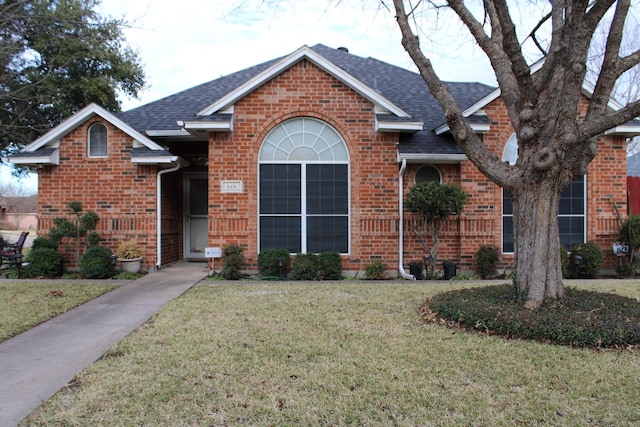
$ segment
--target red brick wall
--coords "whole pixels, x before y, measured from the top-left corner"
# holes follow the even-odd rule
[[[443,173],[444,182],[459,183],[469,196],[468,202],[459,218],[450,220],[443,231],[441,239],[440,259],[453,259],[459,262],[464,270],[472,270],[474,254],[482,245],[492,245],[502,251],[502,190],[481,174],[470,161],[466,161],[458,166],[462,179],[450,173],[452,165],[436,165]],[[617,237],[619,226],[618,211],[622,219],[626,218],[627,207],[626,184],[626,154],[624,137],[608,136],[599,139],[597,156],[589,166],[587,176],[587,241],[594,241],[600,245],[605,255],[605,268],[615,267],[611,246]],[[484,144],[501,158],[506,143],[513,132],[506,110],[501,99],[496,99],[484,109],[492,122],[491,130],[483,135]],[[405,246],[405,261],[414,253],[421,253],[421,245],[417,245],[414,235]],[[412,180],[419,165],[407,169],[405,181],[407,187],[413,184]],[[502,254],[501,267],[509,267],[513,262],[513,255]]]
[[[251,267],[256,265],[258,246],[257,164],[260,146],[269,131],[285,120],[296,117],[313,117],[329,123],[343,136],[349,151],[351,182],[351,239],[350,254],[343,257],[343,269],[348,270],[363,270],[368,263],[380,259],[392,268],[397,267],[398,215],[398,169],[396,149],[397,134],[375,133],[375,117],[372,104],[342,83],[307,61],[301,61],[236,103],[234,109],[234,130],[230,133],[213,133],[210,139],[209,162],[209,214],[210,220],[209,241],[212,246],[224,246],[234,243],[245,247],[244,255]],[[222,180],[242,180],[244,188],[242,193],[221,193]]]
[[[38,170],[38,235],[46,234],[53,224],[53,218],[69,215],[68,202],[75,200],[82,202],[84,211],[94,211],[101,217],[96,230],[105,240],[101,244],[115,251],[123,240],[137,240],[145,249],[143,268],[155,265],[156,233],[156,207],[155,203],[156,185],[156,166],[137,166],[131,162],[130,153],[132,146],[132,138],[108,123],[98,118],[93,118],[77,128],[64,137],[60,144],[60,166],[46,166]],[[108,158],[89,158],[87,154],[87,137],[89,125],[100,121],[108,127]],[[67,253],[65,267],[75,267],[72,257]]]

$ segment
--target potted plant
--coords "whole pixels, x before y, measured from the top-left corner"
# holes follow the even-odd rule
[[[424,265],[423,261],[413,261],[409,262],[409,268],[410,274],[414,276],[416,280],[421,280],[423,271]]]
[[[445,280],[449,280],[453,278],[457,275],[457,266],[455,262],[450,260],[443,260],[442,264],[443,268],[444,278]]]
[[[117,253],[118,260],[120,261],[121,270],[124,272],[138,273],[140,271],[143,252],[143,248],[134,240],[122,242],[118,248]]]

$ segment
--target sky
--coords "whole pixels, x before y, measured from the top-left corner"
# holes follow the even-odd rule
[[[352,54],[364,57],[372,57],[414,71],[415,67],[400,43],[401,37],[391,10],[381,8],[379,0],[111,0],[103,0],[98,9],[102,15],[125,19],[129,23],[123,32],[128,45],[139,54],[146,76],[147,86],[140,94],[139,99],[121,98],[123,110],[131,109],[196,85],[277,57],[288,55],[304,45],[311,46],[319,43],[332,47],[347,47]],[[445,81],[476,81],[493,85],[495,80],[488,61],[466,34],[462,26],[453,20],[440,17],[421,37],[422,50],[431,58],[435,69]],[[7,167],[0,167],[0,183],[12,179]],[[18,183],[36,189],[35,177]]]

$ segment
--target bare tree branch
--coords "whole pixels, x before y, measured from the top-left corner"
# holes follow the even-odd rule
[[[511,167],[504,163],[493,153],[487,150],[464,118],[460,109],[452,95],[437,75],[430,62],[421,51],[418,39],[409,25],[409,16],[406,12],[402,0],[394,0],[397,21],[402,34],[402,44],[418,68],[430,91],[436,99],[445,113],[445,117],[451,131],[462,148],[468,156],[485,175],[501,185],[508,185],[508,180]]]

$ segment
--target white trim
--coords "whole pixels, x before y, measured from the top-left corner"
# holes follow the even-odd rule
[[[484,133],[489,131],[491,126],[491,125],[487,123],[485,124],[470,124],[471,129],[475,132],[478,133]],[[450,130],[448,125],[446,124],[435,129],[435,131],[434,131],[436,135],[440,135]]]
[[[389,132],[418,131],[422,131],[424,127],[424,123],[421,121],[405,122],[383,121],[379,121],[376,117],[375,128],[376,131],[385,132]]]
[[[57,147],[54,151],[47,156],[14,157],[4,157],[1,159],[5,162],[18,165],[33,165],[42,164],[59,165],[59,150]]]
[[[94,103],[88,105],[58,125],[42,136],[26,146],[20,151],[25,152],[32,152],[50,143],[58,140],[73,130],[88,119],[95,115],[99,116],[119,129],[146,147],[153,150],[162,150],[163,148],[137,131],[108,111]]]
[[[409,163],[441,164],[450,163],[460,163],[469,160],[465,154],[419,154],[411,153],[407,154],[403,153],[398,153],[398,161],[402,161],[405,160]]]
[[[247,81],[214,103],[201,110],[197,115],[210,115],[224,109],[231,107],[234,103],[296,63],[302,59],[306,59],[344,83],[355,91],[375,104],[395,115],[401,117],[410,117],[407,113],[390,101],[351,75],[305,45],[272,66]]]
[[[184,129],[174,130],[148,130],[143,132],[150,137],[191,137],[192,135]]]
[[[640,124],[637,125],[623,124],[618,126],[617,126],[604,132],[604,135],[621,135],[629,137],[640,135]]]
[[[218,131],[222,130],[225,131],[233,131],[233,120],[229,119],[228,121],[211,122],[195,121],[178,121],[177,124],[185,129],[203,130]]]
[[[168,164],[180,161],[178,156],[131,156],[131,162],[135,164]]]

